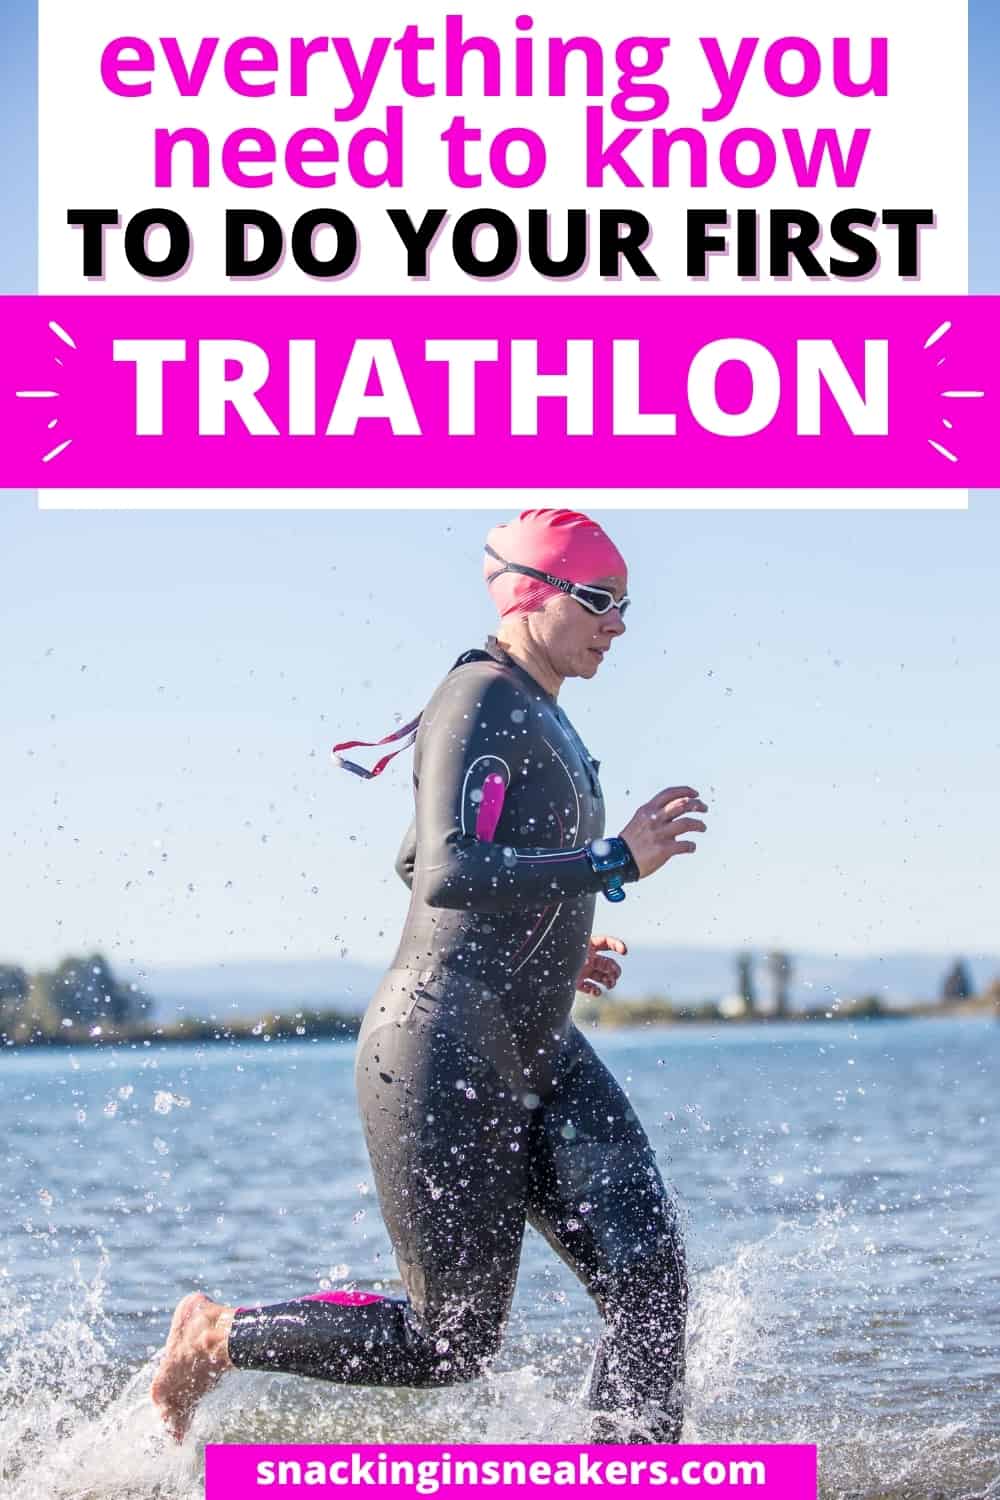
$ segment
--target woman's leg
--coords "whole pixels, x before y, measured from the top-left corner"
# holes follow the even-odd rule
[[[595,1423],[595,1436],[606,1441],[679,1441],[682,1413],[687,1286],[683,1246],[674,1204],[665,1189],[650,1144],[621,1087],[578,1033],[571,1044],[576,1055],[554,1094],[535,1112],[528,1217],[578,1276],[597,1303],[606,1325],[598,1346],[587,1401],[598,1412],[623,1412],[638,1420],[637,1428],[624,1430],[609,1421]]]
[[[445,1031],[435,1019],[385,1023],[362,1038],[357,1067],[359,1102],[381,1210],[394,1248],[407,1297],[403,1300],[366,1293],[321,1293],[270,1306],[237,1310],[228,1339],[228,1356],[236,1367],[284,1371],[360,1385],[441,1386],[480,1375],[498,1349],[513,1293],[524,1227],[527,1114],[510,1096],[492,1068]]]
[[[374,1002],[392,1018],[361,1034],[356,1070],[361,1115],[382,1212],[396,1255],[407,1297],[387,1297],[367,1292],[316,1293],[267,1306],[230,1308],[195,1294],[179,1304],[153,1393],[168,1428],[182,1438],[198,1400],[230,1366],[302,1374],[350,1384],[440,1386],[480,1375],[499,1348],[514,1289],[524,1228],[530,1114],[488,1062],[446,1027],[452,1015],[445,992],[434,1001],[416,990],[410,997],[388,982]]]

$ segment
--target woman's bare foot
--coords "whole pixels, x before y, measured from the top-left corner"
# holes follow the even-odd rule
[[[202,1293],[194,1293],[184,1297],[175,1310],[163,1358],[151,1390],[152,1399],[171,1435],[179,1442],[183,1439],[199,1401],[231,1365],[227,1349],[229,1331],[235,1310],[215,1303]]]

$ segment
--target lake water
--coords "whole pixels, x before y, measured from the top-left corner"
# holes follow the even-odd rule
[[[175,1300],[195,1287],[228,1302],[277,1299],[347,1282],[392,1289],[396,1270],[378,1212],[353,1099],[351,1044],[298,1043],[0,1055],[0,1130],[5,1156],[0,1232],[0,1490],[12,1500],[38,1496],[200,1500],[205,1441],[584,1441],[587,1426],[578,1399],[598,1321],[570,1274],[529,1230],[513,1318],[501,1360],[486,1380],[436,1392],[365,1390],[249,1373],[228,1375],[203,1405],[189,1441],[180,1449],[163,1438],[147,1390]],[[824,1497],[1000,1496],[1000,1156],[997,1125],[1000,1026],[989,1022],[830,1023],[787,1027],[649,1030],[595,1036],[596,1045],[625,1084],[683,1204],[693,1278],[686,1441],[810,1441],[818,1444]]]

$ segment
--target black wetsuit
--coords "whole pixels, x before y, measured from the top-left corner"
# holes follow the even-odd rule
[[[414,763],[416,815],[396,862],[413,895],[395,961],[368,1008],[359,1038],[356,1075],[362,1118],[383,1215],[394,1246],[407,1299],[331,1293],[237,1313],[228,1346],[236,1366],[290,1371],[354,1384],[436,1386],[476,1376],[497,1351],[513,1293],[525,1221],[540,1231],[592,1294],[606,1322],[590,1382],[588,1405],[639,1419],[631,1435],[675,1442],[679,1432],[686,1292],[683,1250],[675,1213],[644,1132],[624,1093],[570,1019],[577,978],[587,954],[600,878],[592,870],[583,845],[605,833],[598,766],[555,701],[490,638],[485,651],[467,652],[442,682],[421,718]]]

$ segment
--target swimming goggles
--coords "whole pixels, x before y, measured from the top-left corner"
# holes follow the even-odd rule
[[[529,567],[506,561],[487,544],[484,549],[488,555],[504,565],[486,580],[491,583],[505,572],[514,572],[548,584],[573,598],[587,610],[596,615],[604,615],[614,608],[618,609],[620,616],[624,616],[631,602],[627,594],[617,601],[611,591],[597,586],[581,585]]]

